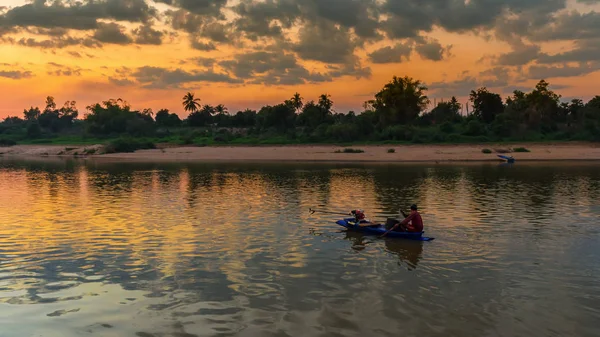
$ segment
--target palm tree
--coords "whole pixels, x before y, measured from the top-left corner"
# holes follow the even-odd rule
[[[293,108],[298,112],[302,109],[303,105],[303,99],[298,92],[296,92],[291,99],[290,102]]]
[[[328,94],[323,94],[319,96],[318,106],[327,114],[329,114],[333,105],[333,101],[329,98],[332,97]]]
[[[228,109],[222,104],[218,104],[214,109],[219,115],[223,115],[227,113]]]
[[[193,94],[189,92],[183,97],[183,102],[184,110],[187,112],[196,112],[199,110],[200,104],[199,102],[202,101],[198,98],[195,98]]]

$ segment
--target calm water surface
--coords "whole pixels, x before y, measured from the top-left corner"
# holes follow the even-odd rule
[[[22,161],[0,158],[0,337],[53,336],[258,336],[600,336],[600,168],[591,164],[573,166],[550,164],[499,166],[492,164],[459,166],[361,165],[124,164],[65,161]],[[379,239],[345,231],[334,223],[337,216],[307,213],[310,206],[337,212],[362,207],[371,218],[382,219],[415,202],[421,207],[427,234],[437,239],[426,243],[394,239]]]

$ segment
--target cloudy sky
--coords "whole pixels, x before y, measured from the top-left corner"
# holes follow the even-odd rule
[[[394,75],[406,75],[422,80],[430,87],[429,97],[440,99],[455,95],[464,101],[470,90],[484,85],[506,95],[515,89],[525,90],[544,77],[563,96],[589,98],[600,93],[600,81],[600,0],[78,0],[0,0],[0,117],[21,114],[24,107],[43,105],[46,96],[51,95],[59,101],[76,100],[81,111],[89,104],[110,98],[123,98],[137,108],[168,109],[181,113],[181,97],[188,91],[195,92],[205,104],[226,104],[231,111],[281,102],[297,91],[306,99],[316,99],[320,93],[331,93],[337,111],[356,110]]]

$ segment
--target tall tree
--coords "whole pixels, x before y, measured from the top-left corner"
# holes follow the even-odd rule
[[[204,113],[206,115],[211,116],[216,114],[217,112],[216,107],[215,107],[211,105],[207,104],[208,105],[204,105],[200,110],[200,112]]]
[[[46,101],[46,105],[44,111],[52,111],[56,110],[56,104],[54,99],[55,98],[51,96],[47,96]]]
[[[208,105],[203,105],[202,108],[193,112],[188,116],[187,121],[190,126],[199,127],[203,127],[208,125],[213,122],[213,116],[216,111],[215,107]]]
[[[525,98],[527,104],[526,115],[526,121],[530,128],[534,128],[542,124],[546,126],[554,124],[559,114],[559,106],[560,96],[549,89],[549,83],[544,80],[540,80],[536,85],[534,90],[526,95]]]
[[[24,115],[24,119],[28,121],[34,121],[38,119],[41,113],[39,108],[37,107],[35,108],[31,107],[30,109],[26,110],[24,110],[23,115]]]
[[[449,102],[440,102],[430,113],[428,117],[436,124],[447,122],[455,122],[461,119],[460,112],[460,105],[454,96]]]
[[[219,115],[225,115],[228,111],[228,109],[222,104],[220,104],[215,107],[214,106],[214,111]]]
[[[191,113],[196,112],[199,110],[200,106],[200,101],[202,101],[198,98],[195,98],[194,94],[193,94],[189,92],[183,97],[183,102],[184,110]]]
[[[258,112],[257,117],[257,125],[263,128],[272,128],[277,130],[281,132],[284,132],[294,127],[295,120],[296,116],[295,112],[292,106],[284,103],[274,106],[265,106]]]
[[[419,80],[415,80],[407,76],[403,77],[394,76],[392,80],[384,86],[382,90],[375,95],[375,99],[369,102],[369,103],[375,110],[379,116],[380,124],[384,125],[408,123],[414,121],[427,106],[429,104],[429,100],[425,93],[428,89]]]
[[[146,108],[142,110],[141,114],[145,116],[153,117],[154,115],[154,113],[152,109],[150,108]]]
[[[473,113],[478,118],[485,123],[489,123],[493,122],[497,115],[501,114],[504,110],[504,105],[501,96],[498,94],[488,91],[486,87],[481,87],[476,91],[472,90],[469,98],[472,103],[474,108]]]
[[[295,110],[298,113],[302,108],[304,104],[303,103],[303,99],[299,93],[297,91],[293,96],[290,101],[292,106]]]
[[[589,118],[588,119],[600,121],[600,96],[595,96],[586,103],[585,108],[585,118]]]
[[[323,110],[324,114],[328,114],[331,113],[331,109],[333,105],[333,101],[331,100],[331,96],[328,94],[323,94],[319,96],[319,100],[317,105],[319,108]]]
[[[255,125],[256,124],[256,120],[257,112],[253,110],[249,109],[247,109],[243,111],[238,111],[233,118],[233,126],[240,127],[250,127]]]
[[[167,127],[173,127],[178,126],[182,123],[178,115],[174,113],[170,113],[168,109],[161,109],[156,113],[155,118],[156,123],[158,126]]]

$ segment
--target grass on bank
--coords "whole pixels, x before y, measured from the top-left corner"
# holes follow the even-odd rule
[[[336,150],[335,153],[364,153],[365,151],[361,149],[347,148],[346,148],[342,150]]]
[[[120,138],[109,142],[105,147],[105,153],[123,153],[134,152],[138,150],[149,149],[155,149],[156,145],[151,141],[134,139],[130,138]]]
[[[348,140],[319,138],[294,132],[290,132],[286,134],[268,133],[257,134],[255,133],[241,134],[233,132],[227,129],[213,130],[205,128],[182,128],[159,132],[153,137],[137,137],[113,135],[102,137],[79,134],[60,135],[44,134],[37,138],[33,139],[3,135],[0,139],[0,146],[12,146],[17,144],[28,145],[65,145],[82,146],[100,144],[107,146],[107,152],[130,152],[142,149],[156,148],[158,143],[173,146],[234,146],[295,145],[334,145],[351,149],[358,146],[379,145],[400,145],[423,144],[431,145],[466,144],[493,144],[507,149],[492,148],[490,153],[530,152],[525,148],[518,147],[511,150],[510,147],[530,143],[562,143],[574,141],[570,139],[560,139],[551,135],[529,135],[523,138],[505,139],[490,138],[484,135],[473,136],[454,133],[444,133],[436,128],[429,128],[415,129],[412,135],[403,139],[376,139],[387,135],[371,135],[372,139],[361,139],[357,136],[349,137]],[[395,153],[395,149],[389,148],[387,153]],[[359,152],[342,152],[346,153],[361,153]]]

